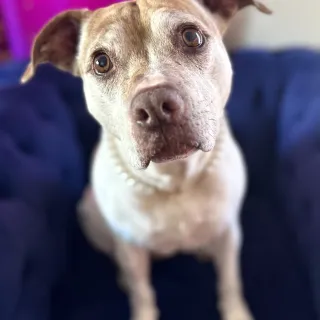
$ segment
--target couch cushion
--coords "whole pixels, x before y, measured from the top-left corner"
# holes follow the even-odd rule
[[[277,171],[279,186],[279,193],[285,204],[286,220],[291,229],[297,244],[297,248],[303,258],[304,267],[308,270],[318,314],[320,319],[320,252],[319,248],[320,242],[320,199],[319,195],[320,185],[320,73],[320,65],[312,70],[298,72],[293,76],[287,89],[287,93],[283,102],[279,124],[279,166]]]
[[[304,58],[310,61],[308,52],[293,51],[284,53],[272,54],[260,51],[252,52],[243,51],[232,55],[235,72],[234,90],[228,108],[233,128],[242,147],[249,167],[250,179],[249,194],[243,212],[244,241],[243,260],[243,271],[247,297],[257,319],[262,320],[302,319],[315,320],[316,318],[309,278],[301,252],[297,248],[296,238],[287,222],[283,203],[279,196],[276,183],[278,159],[277,151],[278,141],[278,118],[292,73],[296,66],[296,60],[293,56],[301,57],[300,64],[304,64]],[[73,231],[70,235],[70,270],[66,275],[64,283],[56,295],[55,319],[73,319],[82,320],[92,317],[99,319],[111,318],[128,319],[128,307],[126,297],[116,285],[117,274],[116,270],[108,258],[91,249],[75,222]],[[218,319],[215,296],[215,279],[210,264],[200,264],[190,257],[177,257],[166,261],[156,262],[154,270],[154,283],[157,290],[159,303],[164,319]]]
[[[108,318],[128,319],[128,306],[126,297],[116,284],[117,275],[115,267],[107,257],[94,251],[86,241],[76,221],[69,194],[77,195],[84,186],[83,181],[75,172],[81,173],[77,152],[79,143],[84,151],[87,176],[89,155],[97,138],[97,127],[86,111],[81,88],[81,82],[48,66],[42,66],[30,86],[13,91],[4,99],[14,106],[31,102],[27,109],[41,108],[40,103],[59,114],[67,117],[56,121],[54,127],[59,130],[48,130],[40,116],[23,115],[32,125],[37,127],[55,148],[61,143],[66,153],[52,154],[43,143],[43,138],[36,135],[28,125],[28,132],[19,133],[21,121],[15,113],[4,119],[4,137],[0,142],[4,149],[18,155],[22,169],[14,171],[8,162],[0,158],[7,170],[2,170],[3,182],[2,192],[4,200],[17,194],[16,198],[22,198],[25,209],[20,212],[26,216],[40,215],[46,219],[38,219],[39,227],[34,229],[33,238],[21,233],[21,241],[16,240],[18,232],[8,223],[7,230],[15,230],[6,238],[4,248],[10,248],[6,243],[15,243],[18,249],[16,256],[13,252],[8,261],[14,261],[16,268],[11,268],[14,274],[7,278],[4,289],[13,288],[6,302],[9,307],[3,309],[5,314],[24,314],[26,319],[34,314],[33,310],[40,302],[42,306],[36,319],[45,320],[49,312],[48,297],[37,298],[42,292],[54,293],[51,319],[64,320],[104,319]],[[233,127],[244,152],[249,167],[250,179],[249,194],[244,207],[242,219],[244,230],[243,270],[246,295],[255,315],[258,320],[284,320],[317,319],[314,308],[316,297],[311,290],[310,281],[316,273],[316,267],[310,264],[318,254],[304,254],[303,250],[308,251],[312,245],[310,239],[318,239],[312,234],[302,247],[297,234],[304,219],[295,219],[296,213],[287,206],[292,197],[283,197],[278,186],[287,186],[294,181],[281,176],[286,170],[278,167],[287,154],[291,160],[294,153],[285,152],[287,144],[286,130],[282,130],[286,117],[282,112],[283,105],[296,88],[290,84],[296,70],[311,70],[318,62],[316,54],[300,51],[292,51],[274,54],[258,51],[254,52],[242,52],[232,55],[235,73],[234,89],[228,108]],[[154,281],[164,319],[218,319],[215,296],[215,279],[210,265],[197,263],[192,257],[181,256],[166,261],[156,262],[154,272]],[[31,270],[41,269],[44,275],[50,274],[55,280],[61,273],[59,267],[50,267],[45,263],[64,262],[62,249],[67,249],[68,257],[67,269],[54,291],[49,291],[54,281],[43,281],[44,287],[35,288],[37,272],[20,286],[20,270],[30,270],[30,266],[24,268],[23,257],[26,252],[33,252],[32,256],[41,258],[35,263],[31,263]],[[22,152],[20,146],[29,141],[23,139],[30,134],[35,145],[27,147],[32,151]],[[27,288],[21,303],[16,307],[17,288]],[[66,118],[71,119],[78,129],[66,128],[63,123]],[[42,232],[51,237],[42,241],[43,249],[36,249]],[[63,242],[67,226],[65,217],[71,215],[67,242]],[[28,152],[35,156],[39,164],[26,160]],[[70,170],[68,177],[61,174],[62,167]],[[71,169],[67,158],[77,164]],[[57,97],[52,97],[50,89],[56,90]],[[301,229],[315,232],[309,226]],[[13,131],[11,123],[19,123]],[[61,134],[68,142],[60,142]],[[35,98],[40,90],[42,94],[40,99]],[[10,211],[6,206],[4,211],[10,216]],[[47,249],[50,253],[48,260],[45,255]],[[30,95],[20,94],[25,89]],[[37,198],[35,191],[43,193]],[[12,112],[7,107],[5,114]],[[21,230],[30,229],[22,225]],[[4,256],[11,252],[2,251]],[[32,192],[27,185],[33,185]],[[29,307],[29,311],[19,306]],[[5,186],[11,186],[13,180],[12,190]],[[60,111],[61,105],[66,111]],[[20,176],[15,172],[24,172]],[[26,243],[27,250],[21,244]],[[290,195],[297,196],[293,191]]]
[[[71,115],[55,87],[49,84],[30,84],[20,87],[10,87],[0,91],[0,255],[1,259],[0,272],[0,318],[4,320],[50,320],[51,300],[51,293],[66,266],[66,241],[67,223],[74,210],[76,201],[79,197],[84,184],[84,177],[81,153]]]

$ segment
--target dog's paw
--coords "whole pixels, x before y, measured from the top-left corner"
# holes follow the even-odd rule
[[[239,306],[239,307],[228,310],[224,310],[226,311],[223,313],[223,320],[254,320],[254,319],[249,310],[243,305],[244,306]]]
[[[158,320],[159,318],[158,310],[156,308],[149,306],[151,307],[147,307],[146,305],[146,307],[139,309],[131,319],[132,320]]]

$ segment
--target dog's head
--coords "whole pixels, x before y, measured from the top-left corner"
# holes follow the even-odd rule
[[[146,168],[150,161],[163,162],[186,157],[197,150],[208,151],[213,149],[219,127],[219,123],[231,89],[232,70],[222,38],[230,20],[238,10],[248,5],[253,5],[261,11],[268,13],[268,8],[253,0],[139,0],[124,2],[94,11],[84,10],[73,10],[62,13],[55,17],[43,28],[34,41],[31,62],[22,79],[23,83],[31,78],[39,64],[48,62],[63,70],[68,71],[82,78],[88,109],[95,119],[107,130],[123,143],[128,152],[128,158],[133,166],[140,168]]]

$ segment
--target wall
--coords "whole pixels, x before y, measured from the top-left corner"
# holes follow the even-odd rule
[[[320,0],[260,0],[275,12],[271,16],[263,15],[254,8],[249,8],[242,10],[234,20],[226,37],[226,43],[229,48],[254,47],[261,47],[273,49],[288,47],[295,47],[299,46],[320,48]]]
[[[226,37],[226,43],[229,48],[250,47],[282,48],[289,46],[309,46],[320,48],[320,0],[260,0],[274,10],[274,14],[270,16],[263,15],[253,8],[249,8],[242,10],[234,20],[229,32]],[[121,0],[5,0],[0,0],[0,9],[2,9],[6,23],[6,28],[13,57],[18,58],[25,58],[29,56],[30,52],[30,46],[35,34],[44,23],[53,15],[66,8],[71,7],[87,7],[89,3],[91,7],[99,6],[103,3],[112,3]]]
[[[73,8],[88,8],[93,9],[111,4],[121,0],[0,0],[0,11],[2,11],[9,44],[13,58],[20,59],[24,59],[30,57],[30,48],[34,38],[44,24],[51,18],[62,11]]]

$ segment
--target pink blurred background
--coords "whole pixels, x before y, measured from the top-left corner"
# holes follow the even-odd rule
[[[31,44],[35,35],[46,22],[49,19],[61,11],[73,8],[86,8],[93,9],[109,5],[119,1],[120,0],[0,0],[0,17],[2,17],[2,28],[4,31],[5,40],[8,45],[8,49],[12,58],[15,59],[24,59],[29,57]]]

